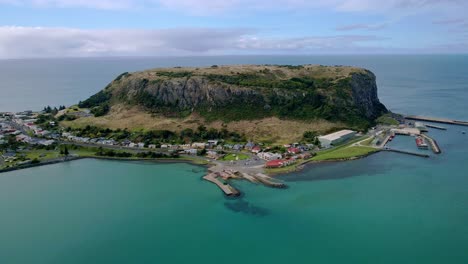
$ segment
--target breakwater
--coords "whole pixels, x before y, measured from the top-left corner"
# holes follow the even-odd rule
[[[409,115],[411,116],[406,116],[405,118],[409,120],[426,121],[431,122],[448,124],[466,126],[468,126],[468,121],[464,121],[447,119],[443,118],[428,117]]]

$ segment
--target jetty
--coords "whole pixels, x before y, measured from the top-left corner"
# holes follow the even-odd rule
[[[261,173],[257,173],[254,177],[260,182],[267,186],[275,188],[284,188],[288,187],[283,183],[280,183],[275,181],[270,177],[266,175]]]
[[[405,119],[412,120],[425,121],[437,123],[451,124],[454,125],[468,126],[468,121],[464,121],[454,120],[442,118],[427,117],[410,115],[411,116],[406,116]]]
[[[259,183],[259,182],[255,177],[250,175],[246,173],[242,173],[243,178],[246,179],[251,182],[257,184],[255,183]]]
[[[382,149],[385,151],[394,152],[404,154],[416,156],[427,158],[431,157],[427,154],[418,153],[414,152],[407,151],[394,149],[388,148]]]
[[[219,187],[223,192],[226,196],[238,196],[240,195],[240,191],[228,184],[223,183],[217,179],[219,175],[216,173],[211,173],[203,177],[203,179],[213,183]]]
[[[441,130],[447,130],[447,128],[435,125],[429,124],[425,124],[427,127]]]
[[[424,134],[422,134],[422,137],[426,139],[429,143],[432,149],[435,154],[440,154],[441,152],[441,150],[436,141],[432,138]]]

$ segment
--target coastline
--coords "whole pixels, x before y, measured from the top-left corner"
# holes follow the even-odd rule
[[[79,157],[72,157],[65,159],[59,159],[44,161],[34,164],[28,164],[15,167],[0,169],[0,174],[13,171],[26,169],[43,166],[51,165],[61,163],[74,161],[84,159],[91,159],[115,161],[131,161],[140,162],[163,163],[185,163],[202,167],[206,168],[208,170],[216,165],[210,162],[203,163],[199,162],[195,159],[185,158],[164,158],[158,159],[136,158],[103,157],[95,156],[81,156]],[[341,162],[362,159],[381,151],[376,151],[371,153],[364,155],[348,158],[341,159],[325,160],[315,161],[311,159],[302,162],[297,164],[279,169],[266,169],[265,172],[267,175],[273,177],[281,175],[285,175],[299,171],[303,170],[306,165],[321,163]]]
[[[0,169],[0,174],[8,172],[27,169],[37,167],[51,165],[61,163],[74,161],[84,159],[95,159],[99,160],[120,161],[133,161],[138,162],[165,163],[187,163],[192,165],[199,166],[209,169],[209,163],[204,164],[200,162],[198,162],[194,159],[182,158],[166,158],[156,159],[134,158],[126,158],[110,157],[88,156],[81,156],[79,157],[72,157],[65,159],[58,159],[46,161],[43,161],[39,163],[33,164],[28,164],[15,167]]]

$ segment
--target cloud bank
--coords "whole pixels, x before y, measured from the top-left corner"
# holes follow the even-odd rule
[[[143,30],[87,30],[71,28],[54,28],[5,26],[0,28],[0,58],[29,58],[52,57],[78,57],[101,56],[135,56],[146,55],[150,56],[165,55],[179,56],[192,55],[245,54],[253,53],[260,54],[285,53],[331,53],[346,50],[350,52],[365,49],[365,45],[383,39],[377,36],[369,35],[309,36],[298,38],[273,38],[259,37],[257,31],[250,29],[223,29],[201,28]]]

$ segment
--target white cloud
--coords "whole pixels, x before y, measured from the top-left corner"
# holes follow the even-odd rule
[[[274,53],[305,53],[309,52],[322,53],[345,52],[363,48],[383,39],[375,36],[355,35],[325,36],[307,36],[299,38],[260,38],[255,30],[247,29],[221,29],[199,28],[173,29],[143,30],[87,30],[71,28],[53,28],[5,26],[0,28],[0,58],[70,57],[99,56],[156,55],[200,55],[223,54]]]

